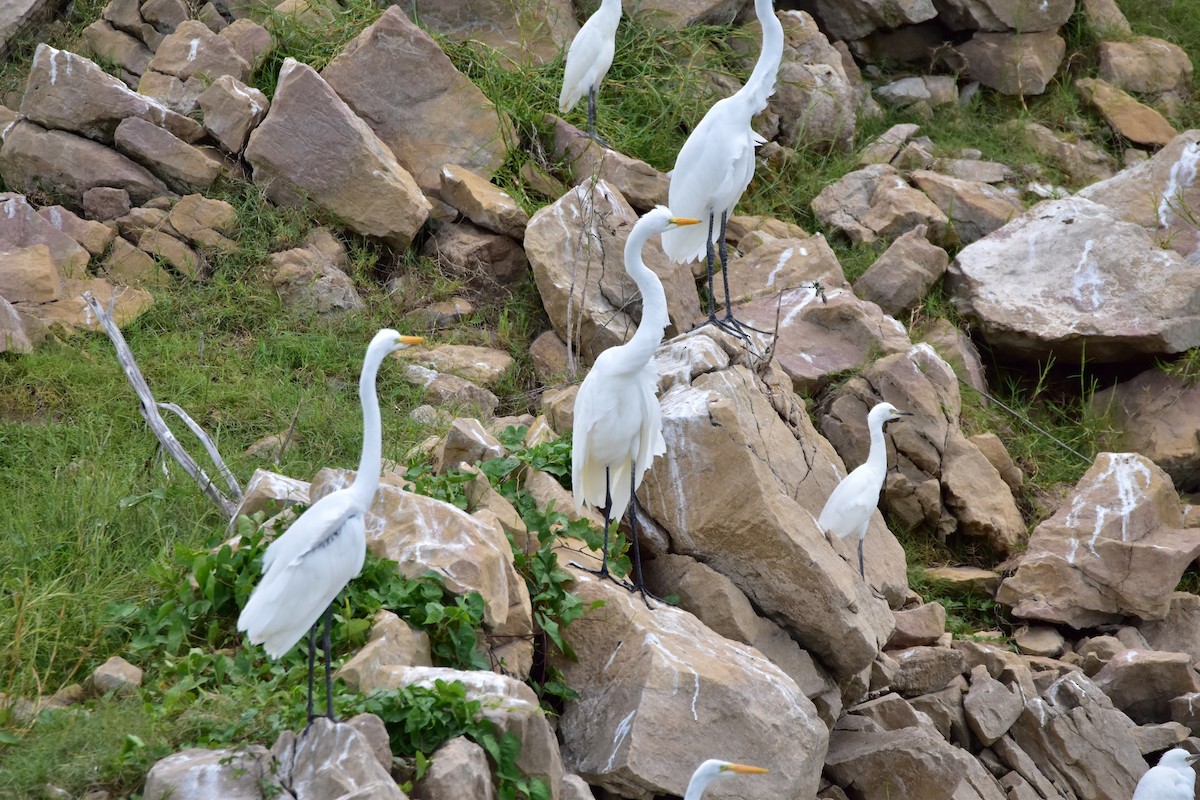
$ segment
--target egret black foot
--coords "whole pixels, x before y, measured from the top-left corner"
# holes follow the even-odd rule
[[[641,598],[649,610],[654,610],[654,606],[650,602],[651,598],[660,603],[665,603],[662,599],[647,591],[644,586],[631,584],[623,584],[631,593],[640,594]]]
[[[588,132],[586,136],[604,148],[611,150],[613,149],[607,142],[594,132]]]
[[[731,324],[724,319],[720,319],[714,316],[710,316],[706,324],[710,324],[727,333],[743,340],[748,345],[752,345],[753,343],[750,337],[736,320]]]
[[[628,581],[618,578],[609,571],[606,564],[598,569],[589,568],[572,561],[569,565],[594,575],[602,579],[606,579],[617,585],[630,591],[635,591],[634,585]]]
[[[743,332],[744,336],[746,331],[752,331],[760,334],[767,335],[771,332],[756,328],[740,321],[733,317],[732,313],[727,313],[722,322],[726,325],[732,326]]]

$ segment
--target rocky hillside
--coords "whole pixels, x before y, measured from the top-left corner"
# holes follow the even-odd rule
[[[8,441],[0,519],[16,546],[0,558],[1,620],[0,789],[15,796],[386,798],[658,798],[683,796],[693,770],[709,757],[763,766],[769,774],[719,779],[704,797],[852,800],[1123,800],[1165,749],[1200,751],[1199,591],[1200,513],[1186,498],[1200,486],[1200,222],[1200,117],[1187,50],[1135,30],[1112,0],[775,3],[786,41],[775,94],[754,125],[763,136],[755,180],[729,223],[729,285],[738,318],[768,333],[737,338],[708,325],[703,265],[671,263],[655,239],[643,255],[665,287],[670,325],[654,358],[666,445],[638,492],[649,601],[594,576],[603,520],[571,499],[569,435],[578,383],[599,354],[630,339],[643,309],[620,255],[637,216],[666,200],[677,148],[711,103],[737,90],[760,51],[761,29],[750,0],[646,0],[625,9],[613,72],[600,94],[598,144],[553,110],[566,47],[596,3],[414,2],[114,0],[42,28],[18,13],[0,29],[35,31],[11,40],[0,139],[0,439]],[[361,437],[353,383],[370,330],[387,325],[429,340],[383,366],[386,470],[367,520],[369,563],[335,606],[338,726],[320,720],[303,735],[304,647],[274,664],[233,629],[268,541],[310,503],[345,484]],[[832,490],[868,454],[867,410],[885,401],[912,413],[887,427],[888,474],[865,540],[865,581],[853,541],[827,537],[815,522]],[[107,576],[114,562],[134,570],[119,582],[86,581],[66,566],[75,559]],[[630,568],[622,535],[614,563]]]

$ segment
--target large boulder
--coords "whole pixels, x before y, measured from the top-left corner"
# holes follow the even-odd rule
[[[606,348],[622,344],[633,335],[640,316],[640,298],[635,284],[625,271],[623,251],[630,229],[639,216],[615,187],[602,180],[575,187],[556,202],[537,211],[526,228],[524,245],[544,307],[556,332],[589,364]],[[699,300],[689,265],[669,262],[656,236],[643,249],[642,260],[663,282],[670,320],[667,335],[688,330],[699,312]]]
[[[207,800],[218,797],[228,800],[260,800],[267,785],[280,792],[284,790],[275,774],[271,753],[262,744],[236,748],[212,750],[196,748],[189,748],[159,760],[151,768],[147,776],[142,796],[148,800]]]
[[[977,330],[996,350],[1025,359],[1045,359],[1050,356],[1073,363],[1085,355],[1089,362],[1119,362],[1131,357],[1177,353],[1200,344],[1200,265],[1192,264],[1173,251],[1160,249],[1155,240],[1139,225],[1125,221],[1115,210],[1080,197],[1042,202],[991,235],[964,248],[950,266],[946,280],[954,305],[974,322]]]
[[[495,49],[515,63],[528,66],[552,61],[573,39],[579,28],[571,0],[541,0],[535,3],[514,3],[509,0],[440,0],[436,3],[426,3],[419,0],[405,0],[401,5],[409,16],[426,28],[445,35],[455,42],[478,42]]]
[[[939,13],[932,0],[843,0],[816,0],[814,6],[816,16],[821,20],[823,29],[833,38],[844,40],[861,39],[876,30],[897,28],[903,25],[912,25],[936,18]]]
[[[429,196],[440,192],[442,166],[454,163],[490,177],[505,159],[506,141],[512,138],[512,124],[465,75],[459,72],[428,33],[414,25],[398,6],[391,6],[322,70],[321,75],[354,112],[370,126]]]
[[[106,73],[97,65],[85,57],[41,43],[34,54],[21,103],[21,112],[26,119],[46,128],[73,132],[111,145],[117,124],[128,117],[135,116],[162,127],[187,142],[195,141],[203,135],[203,129],[196,121],[172,111],[156,100],[133,91],[118,79]]]
[[[1025,33],[1056,30],[1066,22],[1074,10],[1075,4],[1072,0],[1047,0],[1035,3],[1024,0],[935,0],[941,21],[955,29],[994,31],[1015,31]]]
[[[586,623],[573,626],[567,634],[579,659],[560,662],[565,681],[579,692],[580,698],[567,702],[559,725],[565,768],[618,795],[646,800],[661,794],[682,795],[693,770],[703,757],[691,732],[721,726],[720,758],[747,763],[770,764],[771,773],[755,780],[752,791],[731,781],[713,784],[705,795],[713,799],[767,796],[788,800],[813,797],[818,786],[827,740],[826,728],[795,682],[756,651],[715,634],[688,613],[659,603],[651,614],[638,595],[576,569],[574,590],[586,605],[600,600],[604,606],[589,613]]]
[[[289,58],[280,69],[276,92],[268,115],[251,134],[244,155],[252,166],[255,183],[265,186],[269,198],[284,205],[301,205],[308,201],[331,213],[357,233],[379,237],[400,250],[407,247],[429,216],[430,205],[409,173],[398,164],[392,152],[312,68]]]
[[[41,244],[47,247],[50,260],[61,270],[64,277],[83,277],[90,257],[88,252],[73,239],[54,225],[53,220],[35,211],[24,196],[13,192],[0,193],[0,250],[9,251]],[[6,295],[6,299],[14,300]]]
[[[1012,607],[1013,616],[1069,625],[1079,628],[1117,622],[1130,615],[1145,620],[1161,620],[1168,614],[1173,592],[1184,571],[1200,553],[1200,540],[1192,529],[1184,529],[1178,496],[1167,474],[1145,457],[1134,453],[1101,453],[1057,512],[1035,529],[1016,573],[1001,584],[996,600]]]
[[[746,358],[739,341],[711,340],[708,328],[661,347],[655,362],[668,389],[661,398],[666,454],[652,465],[638,494],[643,509],[669,533],[672,552],[690,555],[730,578],[758,609],[783,627],[831,673],[847,696],[856,699],[865,689],[866,673],[894,627],[889,609],[858,576],[854,543],[826,539],[815,520],[842,473],[832,447],[816,433],[788,378],[773,361],[753,368],[730,362],[730,357]],[[906,587],[903,551],[878,516],[874,519],[866,540],[867,580],[898,601]]]

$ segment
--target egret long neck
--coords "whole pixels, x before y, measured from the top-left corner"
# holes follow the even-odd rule
[[[768,98],[774,93],[778,70],[782,59],[784,40],[783,27],[774,13],[773,0],[755,0],[756,15],[762,27],[762,50],[751,75],[740,92],[746,95],[757,113],[766,107]]]
[[[615,30],[618,24],[622,14],[622,0],[602,0],[602,3],[595,13],[604,20],[608,28]]]
[[[640,323],[631,340],[624,345],[632,363],[644,364],[650,360],[663,338],[663,333],[669,322],[665,292],[658,276],[644,264],[641,254],[646,243],[652,234],[646,226],[636,224],[627,241],[624,252],[626,272],[635,280],[642,296],[642,314]]]
[[[697,776],[690,781],[685,795],[683,800],[701,800],[702,795],[713,778],[710,776]]]
[[[382,351],[378,353],[370,351],[364,361],[359,384],[359,391],[363,415],[363,443],[359,466],[354,482],[350,488],[355,492],[361,505],[365,507],[369,505],[378,487],[382,466],[382,444],[381,419],[376,387],[377,372],[386,352]]]
[[[883,429],[885,418],[881,416],[878,420],[874,419],[869,419],[870,446],[867,463],[874,467],[876,472],[881,475],[886,471],[887,461],[887,452]]]

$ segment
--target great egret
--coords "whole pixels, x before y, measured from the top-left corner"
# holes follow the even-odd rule
[[[1194,800],[1196,774],[1192,765],[1200,759],[1200,755],[1190,753],[1182,748],[1175,748],[1164,753],[1156,766],[1148,770],[1139,780],[1134,792],[1132,800]]]
[[[702,763],[693,774],[685,794],[684,800],[699,800],[707,787],[714,779],[739,774],[765,774],[769,771],[764,768],[733,763],[711,759]]]
[[[615,35],[622,15],[621,0],[602,0],[600,7],[582,26],[569,47],[566,60],[563,85],[559,100],[559,111],[564,114],[574,106],[584,94],[588,94],[588,129],[590,138],[599,141],[596,132],[597,95],[600,84],[611,66],[615,51]]]
[[[669,232],[663,235],[663,249],[674,262],[683,262],[706,258],[709,293],[709,322],[739,334],[743,326],[734,319],[729,289],[726,232],[728,216],[750,183],[755,170],[755,148],[766,141],[751,128],[752,117],[766,108],[769,97],[774,93],[778,69],[782,58],[784,38],[782,26],[774,12],[772,0],[755,0],[755,11],[763,31],[762,51],[751,76],[738,92],[715,103],[692,132],[679,152],[671,178],[668,203],[675,212],[708,221],[707,233],[701,228]],[[718,243],[724,281],[726,313],[724,321],[718,321],[715,310],[714,275],[714,240]],[[714,238],[714,224],[720,218],[719,240]]]
[[[611,519],[621,520],[628,505],[632,502],[631,526],[635,569],[635,587],[645,595],[640,568],[636,520],[636,490],[654,457],[665,452],[660,409],[656,394],[658,375],[650,362],[669,322],[665,292],[657,275],[644,264],[640,253],[650,237],[678,227],[697,224],[697,219],[676,217],[667,207],[659,206],[645,214],[632,228],[624,249],[625,269],[637,284],[642,296],[642,318],[630,342],[602,351],[582,383],[575,400],[572,457],[574,498],[577,511],[585,504],[603,509],[605,524],[601,566],[596,574],[608,578],[608,527]]]
[[[904,416],[910,416],[912,412],[900,411],[890,403],[882,402],[873,407],[868,415],[868,427],[870,434],[870,448],[867,460],[842,480],[830,495],[818,519],[818,525],[824,531],[844,538],[857,533],[860,574],[865,580],[863,544],[872,514],[877,506],[887,468],[886,445],[883,436],[883,428],[886,423]]]
[[[324,646],[327,716],[334,721],[330,667],[330,634],[332,603],[336,596],[361,569],[365,559],[365,535],[364,518],[380,481],[382,440],[380,414],[376,389],[376,375],[384,358],[393,351],[424,341],[422,337],[404,336],[387,328],[376,333],[366,350],[359,385],[364,427],[362,452],[356,477],[349,487],[330,493],[311,505],[286,531],[269,545],[263,557],[263,575],[239,616],[237,626],[253,644],[262,644],[268,655],[274,660],[287,653],[309,630],[308,723],[312,723],[316,624],[324,611]]]

